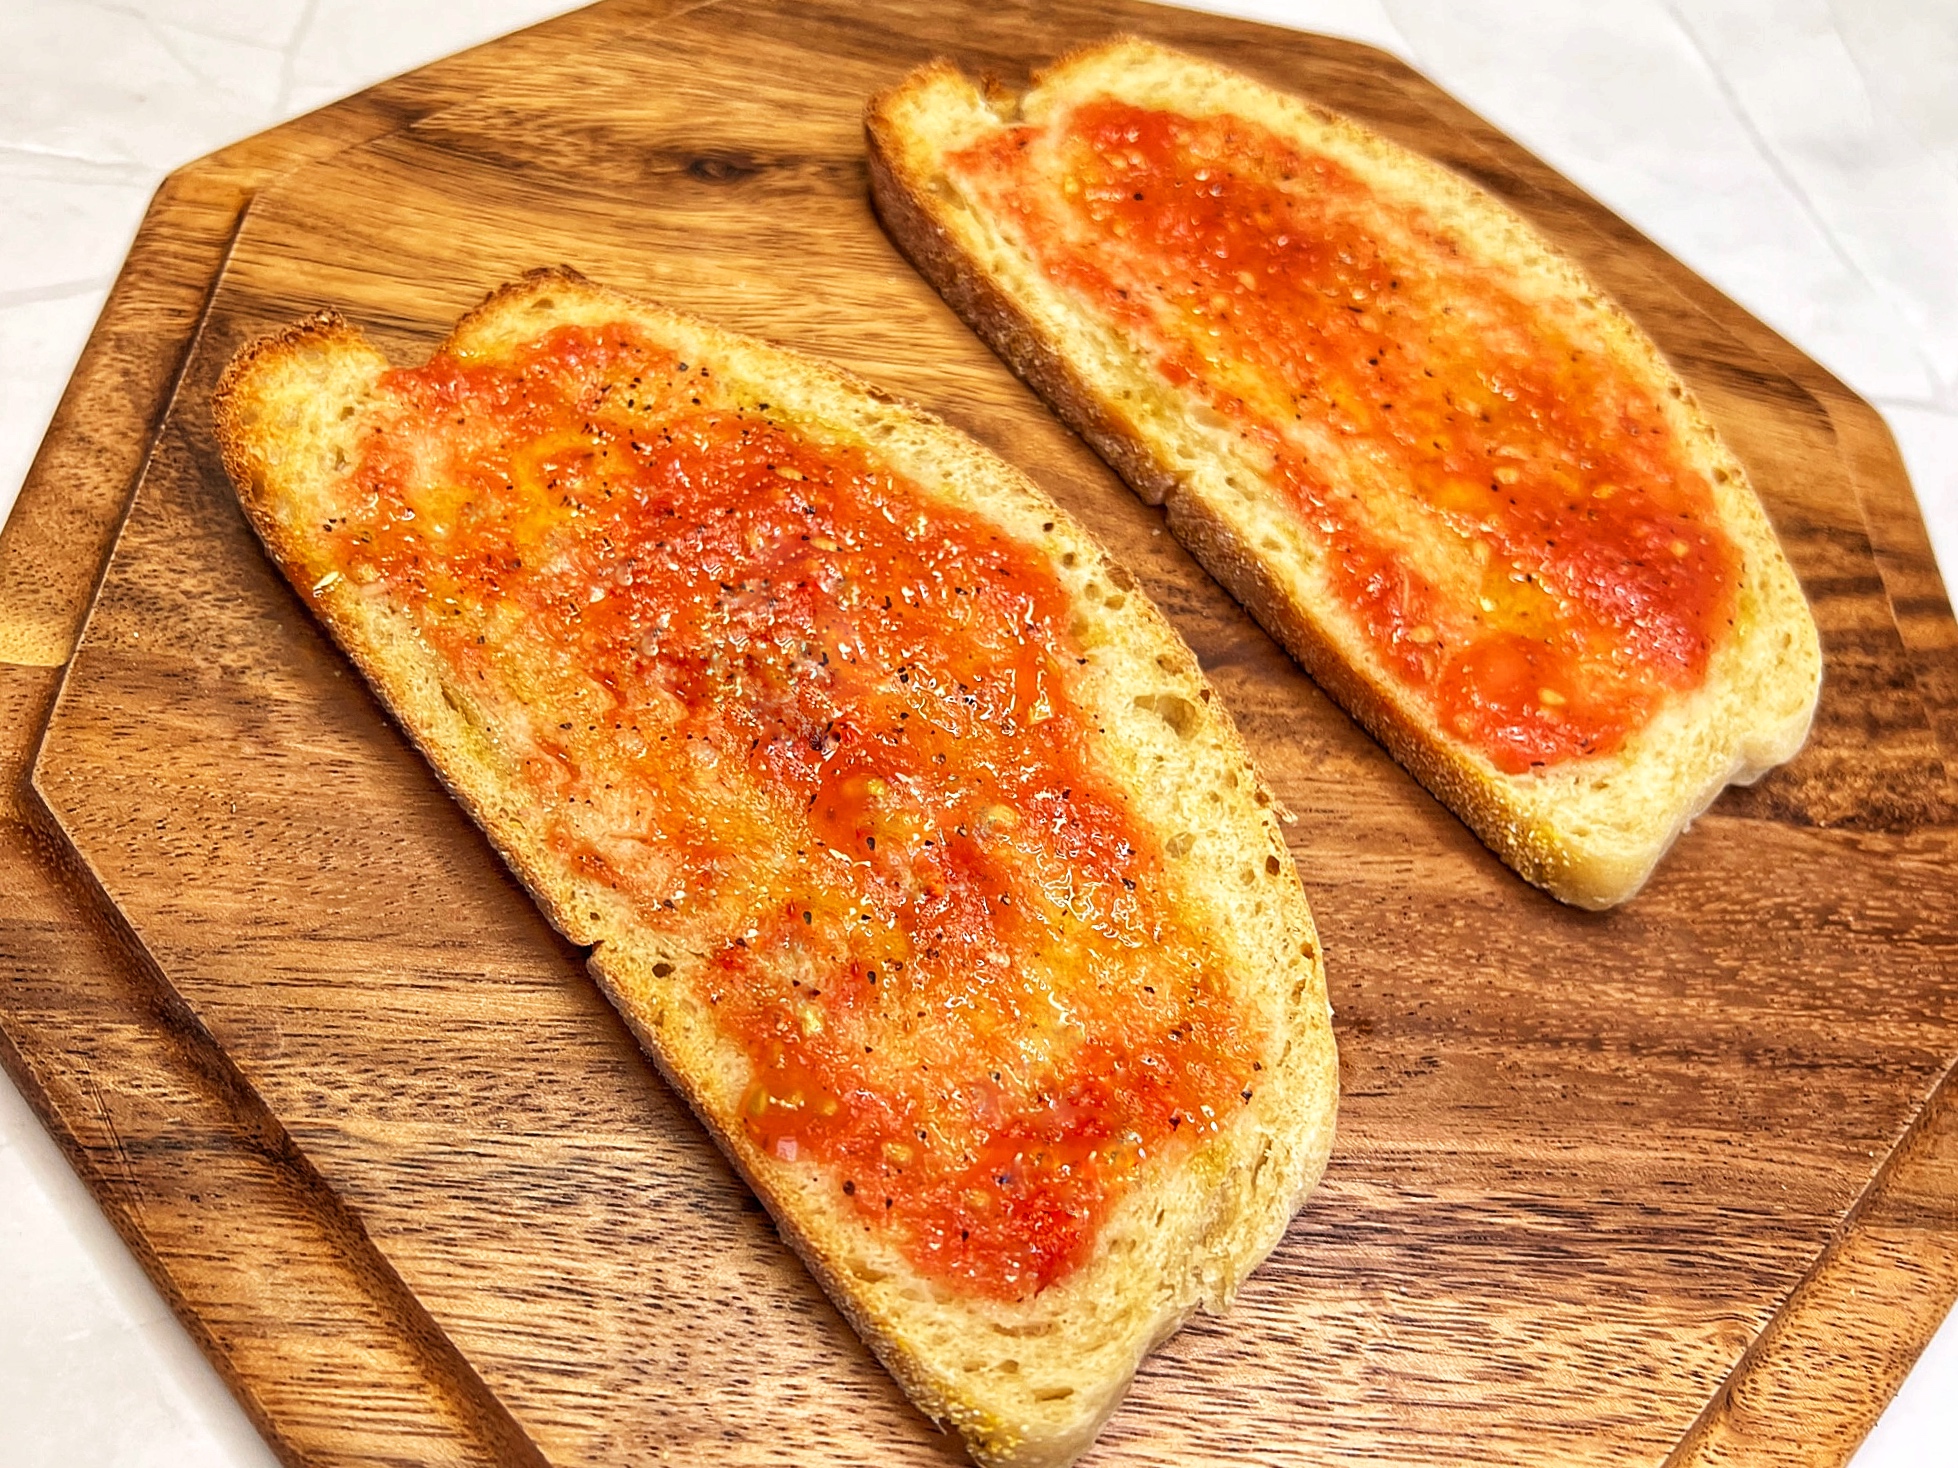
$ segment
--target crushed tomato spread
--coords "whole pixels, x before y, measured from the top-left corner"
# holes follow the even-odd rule
[[[324,532],[331,570],[410,617],[499,744],[521,761],[524,792],[554,850],[627,897],[652,927],[700,957],[691,983],[753,1067],[737,1123],[769,1156],[820,1166],[863,1221],[930,1274],[992,1298],[1026,1298],[1084,1262],[1111,1207],[1147,1160],[1196,1144],[1248,1102],[1262,1065],[1205,938],[1179,919],[1160,849],[1098,760],[1093,716],[1071,695],[1080,661],[1067,596],[1043,553],[899,476],[864,445],[833,440],[724,388],[711,363],[689,362],[624,326],[561,326],[509,357],[479,361],[451,355],[382,378],[379,409]]]
[[[1297,525],[1322,557],[1327,580],[1389,673],[1443,724],[1509,774],[1614,750],[1671,696],[1698,687],[1734,605],[1739,556],[1716,520],[1711,488],[1691,463],[1649,383],[1620,364],[1565,304],[1533,300],[1411,205],[1386,200],[1334,157],[1300,149],[1243,117],[1159,112],[1102,96],[1046,124],[1007,126],[950,158],[950,175],[1018,237],[1043,273],[1139,343],[1169,383],[1194,388],[1284,492]]]

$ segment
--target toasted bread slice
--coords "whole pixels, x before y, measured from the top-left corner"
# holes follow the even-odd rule
[[[1723,788],[1791,758],[1806,737],[1821,678],[1817,634],[1802,594],[1743,470],[1648,337],[1573,264],[1485,190],[1347,119],[1202,60],[1122,37],[1059,60],[1018,100],[988,95],[944,61],[925,66],[867,108],[873,199],[889,234],[954,308],[1147,501],[1166,505],[1169,528],[1334,697],[1520,874],[1567,902],[1598,909],[1630,898],[1687,823]]]
[[[330,312],[243,349],[225,373],[212,405],[227,472],[271,555],[566,937],[591,949],[590,969],[836,1303],[924,1413],[957,1429],[980,1464],[1058,1464],[1088,1446],[1147,1351],[1197,1305],[1219,1310],[1278,1239],[1323,1168],[1331,1143],[1337,1084],[1321,962],[1308,907],[1265,788],[1185,645],[1128,576],[1030,481],[937,420],[827,366],[603,289],[563,270],[508,285],[463,319],[426,367],[399,371]]]

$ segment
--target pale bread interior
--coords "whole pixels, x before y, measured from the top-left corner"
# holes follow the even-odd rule
[[[1379,740],[1521,874],[1571,904],[1604,908],[1632,897],[1679,833],[1728,783],[1749,781],[1793,756],[1805,739],[1820,688],[1820,646],[1809,610],[1746,474],[1652,342],[1570,259],[1554,250],[1522,218],[1478,186],[1349,119],[1199,59],[1131,38],[1117,38],[1057,61],[1021,99],[990,96],[946,62],[925,66],[869,107],[873,194],[891,235],[969,323],[1151,503],[1166,504],[1169,524],[1205,565]],[[1194,116],[1237,115],[1346,166],[1386,198],[1412,202],[1521,296],[1565,315],[1647,383],[1714,493],[1717,513],[1743,559],[1733,633],[1717,646],[1701,688],[1673,699],[1615,752],[1513,776],[1452,734],[1393,678],[1327,582],[1320,552],[1233,430],[1193,388],[1165,381],[1145,349],[1044,273],[1012,228],[957,184],[946,158],[1010,125],[1056,123],[1077,103],[1100,95]]]
[[[276,561],[567,937],[593,948],[589,966],[654,1060],[723,1146],[832,1298],[925,1413],[958,1429],[976,1462],[1057,1465],[1083,1451],[1120,1399],[1142,1356],[1196,1306],[1222,1310],[1246,1274],[1272,1249],[1323,1168],[1331,1144],[1337,1085],[1322,965],[1310,914],[1267,790],[1187,648],[1127,574],[1028,480],[936,420],[814,361],[599,288],[566,271],[542,271],[500,291],[458,325],[445,350],[489,359],[562,323],[624,320],[706,362],[736,400],[774,403],[808,433],[874,449],[897,471],[1042,549],[1073,596],[1088,657],[1076,693],[1105,731],[1102,753],[1143,820],[1158,832],[1189,910],[1231,958],[1230,986],[1265,1036],[1262,1076],[1245,1110],[1199,1149],[1149,1173],[1119,1202],[1086,1267],[1021,1303],[971,1297],[919,1273],[895,1247],[871,1233],[822,1171],[761,1154],[737,1118],[750,1062],[718,1028],[690,981],[706,957],[684,924],[649,921],[620,893],[577,877],[538,836],[546,815],[518,778],[521,731],[474,699],[386,597],[333,576],[309,529],[331,514],[386,360],[328,313],[239,353],[213,402],[226,465],[248,514]]]

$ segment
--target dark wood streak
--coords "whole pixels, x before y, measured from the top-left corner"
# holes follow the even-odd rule
[[[1342,1048],[1343,1134],[1328,1179],[1226,1321],[1198,1320],[1150,1359],[1094,1462],[1841,1463],[1958,1293],[1958,1121],[1945,1079],[1958,1047],[1948,974],[1958,929],[1949,752],[1958,747],[1958,634],[1890,439],[1868,407],[1653,245],[1403,66],[1367,48],[1134,5],[606,4],[389,84],[184,170],[159,195],[1,547],[0,1058],[288,1461],[943,1462],[950,1454],[856,1343],[536,912],[260,555],[221,477],[203,403],[237,345],[320,304],[338,305],[405,361],[500,279],[552,261],[834,359],[939,412],[1026,467],[1109,544],[1187,635],[1297,822],[1290,835],[1326,944]],[[1045,58],[1121,27],[1192,47],[1354,114],[1478,177],[1574,254],[1654,333],[1748,464],[1817,610],[1829,671],[1814,740],[1795,764],[1716,803],[1634,904],[1605,916],[1569,912],[1521,885],[1313,687],[1121,486],[983,350],[883,239],[862,195],[861,100],[934,53],[1017,85]],[[57,680],[137,473],[141,487],[50,718]]]
[[[367,1238],[362,1227],[135,944],[66,844],[50,836],[43,813],[16,799],[30,736],[54,693],[54,670],[0,664],[0,709],[9,742],[0,757],[9,797],[0,815],[0,887],[8,896],[0,943],[0,1060],[53,1132],[117,1229],[234,1388],[248,1413],[289,1462],[314,1464],[418,1461],[542,1465],[540,1455]]]

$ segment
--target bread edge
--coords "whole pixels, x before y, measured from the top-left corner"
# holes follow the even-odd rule
[[[628,995],[634,949],[585,922],[583,893],[564,894],[565,875],[489,803],[472,794],[466,754],[475,728],[458,708],[399,679],[357,615],[343,603],[348,587],[310,593],[295,573],[308,559],[274,512],[255,454],[239,425],[239,400],[258,368],[277,356],[315,349],[359,351],[386,368],[386,359],[335,311],[324,310],[243,346],[226,367],[211,398],[220,455],[248,520],[294,588],[362,674],[371,691],[564,937],[588,950],[587,967],[656,1067],[731,1161],[829,1298],[907,1395],[927,1416],[958,1429],[975,1461],[991,1468],[1044,1468],[1068,1462],[1089,1446],[1120,1402],[1139,1363],[1200,1304],[1217,1307],[1223,1300],[1194,1298],[1160,1324],[1099,1401],[1058,1432],[1037,1436],[998,1418],[981,1402],[960,1396],[930,1372],[900,1334],[871,1315],[834,1248],[804,1225],[791,1191],[777,1186],[754,1144],[716,1118],[675,1044]],[[1333,1141],[1337,1104],[1336,1060],[1325,1004],[1324,954],[1302,891],[1298,903],[1311,953],[1309,968],[1322,1018],[1312,1037],[1325,1092],[1312,1129],[1298,1139],[1296,1176],[1259,1232],[1225,1259],[1225,1297],[1270,1253],[1323,1172]],[[782,349],[589,281],[568,267],[544,267],[499,288],[459,320],[437,351],[444,350],[474,323],[547,284],[596,293],[625,309],[668,317],[727,345]],[[830,363],[790,353],[809,370],[941,434],[948,449],[994,457],[956,429]],[[1203,701],[1223,736],[1243,753],[1243,740],[1220,699]],[[1149,604],[1159,632],[1182,646],[1171,625]],[[1052,502],[1022,473],[1007,469],[1050,507]],[[1271,810],[1279,808],[1247,760]],[[1208,688],[1193,657],[1190,672]]]
[[[1676,838],[1730,783],[1750,783],[1795,755],[1807,738],[1820,693],[1821,659],[1816,628],[1763,511],[1761,529],[1771,552],[1761,570],[1784,601],[1789,588],[1803,611],[1795,673],[1809,688],[1803,705],[1788,718],[1754,728],[1738,740],[1726,769],[1674,795],[1665,821],[1636,852],[1586,849],[1519,797],[1519,785],[1457,744],[1433,735],[1399,692],[1347,657],[1311,610],[1290,596],[1264,556],[1247,546],[1223,516],[1152,453],[1137,423],[1099,392],[1020,304],[964,253],[931,205],[930,182],[908,164],[902,132],[890,112],[906,95],[940,80],[970,81],[952,61],[939,57],[868,100],[864,114],[872,205],[891,240],[975,333],[1147,503],[1164,508],[1169,528],[1203,566],[1358,723],[1520,876],[1571,906],[1601,911],[1634,897]],[[1642,328],[1567,255],[1545,245],[1648,350],[1652,364],[1668,386],[1679,386],[1690,417],[1759,505],[1745,474],[1673,368]],[[1069,50],[1033,74],[1028,90],[1072,66],[1125,46],[1215,67],[1133,35],[1119,34]],[[1492,214],[1536,234],[1530,223],[1478,185],[1457,179]],[[1306,99],[1291,97],[1327,122],[1377,139],[1371,128]],[[1421,165],[1457,178],[1434,160],[1389,143]]]

